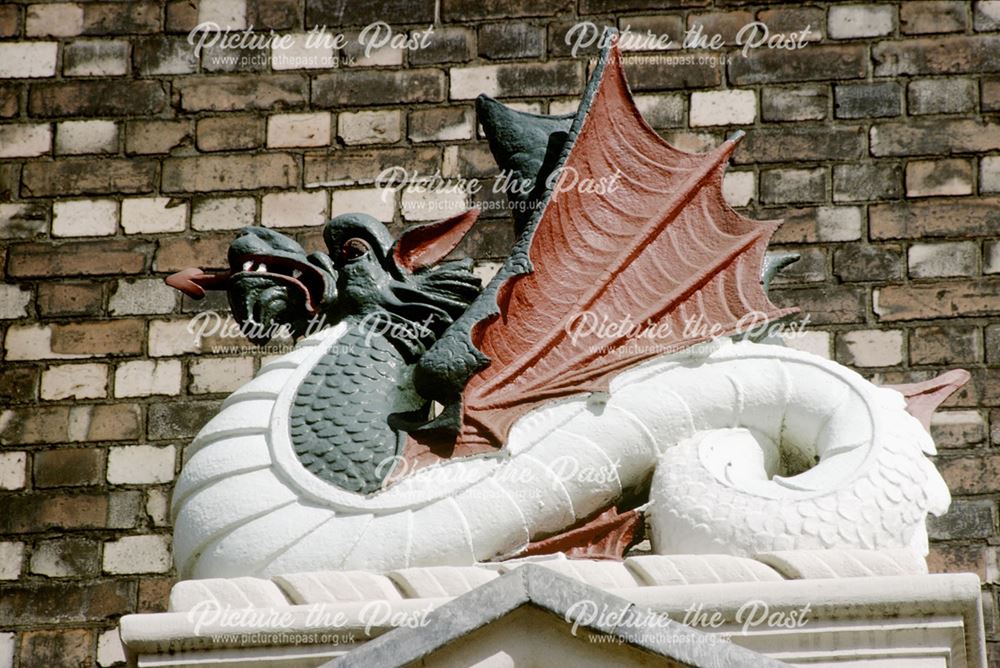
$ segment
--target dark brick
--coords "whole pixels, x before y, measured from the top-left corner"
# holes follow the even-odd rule
[[[710,61],[702,62],[688,54],[667,52],[659,55],[667,62],[650,62],[625,60],[625,70],[632,89],[638,91],[714,87],[721,84],[723,77],[723,69]]]
[[[384,104],[406,104],[418,102],[437,102],[446,98],[446,83],[444,74],[438,70],[411,70],[403,71],[381,70],[341,70],[318,76],[313,80],[312,103],[322,107],[349,107]]]
[[[202,151],[216,151],[249,149],[258,147],[263,144],[264,118],[251,115],[230,115],[198,119],[197,125],[197,148]]]
[[[992,365],[996,365],[1000,364],[1000,325],[988,325],[985,330],[985,348],[987,352],[987,362]]]
[[[209,73],[264,72],[268,69],[270,62],[267,52],[262,52],[258,49],[247,47],[243,48],[231,47],[216,44],[211,46],[207,45],[202,51],[200,59],[203,70]]]
[[[976,545],[939,543],[932,543],[926,559],[929,573],[976,573],[982,581],[986,579],[987,552],[985,547]]]
[[[1000,445],[1000,410],[990,410],[990,439],[993,446]]]
[[[573,56],[573,57],[596,56],[599,50],[599,38],[602,27],[598,22],[591,22],[590,26],[579,28],[580,21],[564,20],[566,21],[554,21],[548,24],[548,48],[551,56],[562,57]],[[673,17],[677,29],[681,29],[683,25],[681,17]],[[665,17],[640,17],[644,19],[651,18],[667,18]],[[626,19],[620,19],[619,24],[623,23]],[[572,51],[576,48],[575,56]]]
[[[200,402],[186,401],[173,401],[168,403],[154,403],[149,406],[147,432],[148,437],[153,440],[191,438],[218,412],[221,401],[204,401]]]
[[[762,171],[760,175],[760,197],[762,202],[768,204],[775,204],[820,202],[826,199],[829,175],[827,169],[822,168],[814,169],[779,169]]]
[[[734,44],[738,35],[743,28],[754,21],[753,13],[747,11],[732,11],[703,14],[690,14],[687,19],[687,30],[696,30],[697,26],[701,26],[700,34],[710,40],[716,35],[720,36],[725,44]]]
[[[930,433],[938,449],[946,449],[950,450],[976,448],[985,445],[987,437],[985,422],[980,420],[970,421],[956,420],[934,422],[931,426]]]
[[[34,162],[26,164],[22,173],[22,197],[40,197],[75,194],[124,193],[142,193],[151,192],[155,186],[158,165],[155,161],[131,159],[64,159],[56,161]]]
[[[533,58],[542,56],[545,52],[545,28],[522,23],[504,22],[483,25],[479,29],[478,43],[480,56],[491,59]]]
[[[821,120],[826,118],[829,104],[829,89],[827,85],[816,84],[800,86],[793,88],[776,88],[770,87],[764,88],[762,92],[761,109],[763,121],[786,121]]]
[[[959,282],[942,282],[902,285],[891,285],[880,288],[876,313],[880,321],[894,321],[916,319],[986,316],[1000,314],[1000,279],[964,279]]]
[[[562,13],[573,8],[573,0],[441,0],[441,7],[440,11],[442,20],[446,22],[461,22],[488,19],[498,19],[537,16],[550,16]],[[592,13],[586,11],[580,10],[584,13]]]
[[[190,121],[186,120],[136,120],[127,122],[125,144],[127,154],[144,154],[169,153],[175,148],[190,144],[193,134]]]
[[[810,314],[810,323],[814,325],[841,324],[863,322],[865,318],[865,289],[851,286],[822,286],[808,288],[786,289],[777,289],[770,291],[769,295],[774,303],[780,307],[799,307],[802,312]]]
[[[472,129],[474,134],[475,122],[475,114],[472,106],[458,106],[454,107],[439,107],[412,111],[409,115],[408,134],[411,140],[416,142],[427,141],[434,141],[448,138],[447,132],[452,128],[458,127]]]
[[[659,10],[676,9],[690,7],[703,7],[709,4],[709,0],[581,0],[579,10],[581,14],[599,14],[614,13],[624,11]]]
[[[947,365],[979,362],[981,358],[981,339],[978,327],[970,326],[930,326],[911,329],[909,347],[910,363],[914,365]]]
[[[975,152],[985,152],[1000,149],[1000,122],[981,122],[970,119],[948,121],[938,120],[925,120],[880,124],[873,127],[871,133],[871,153],[876,156],[931,155],[946,155],[952,153]]]
[[[197,0],[167,0],[166,5],[166,23],[165,28],[167,32],[174,33],[188,33],[198,25],[198,11]],[[248,5],[248,15],[250,10],[251,1]],[[254,26],[260,27],[258,23],[253,23]],[[278,26],[274,26],[276,30]]]
[[[945,79],[927,79],[911,81],[908,87],[908,109],[911,114],[962,113],[974,111],[977,103],[978,93],[978,88],[975,81],[971,79],[953,78]]]
[[[936,37],[877,43],[871,52],[875,63],[875,76],[889,77],[926,74],[950,74],[995,72],[1000,71],[1000,36],[982,36]]]
[[[429,39],[427,47],[408,52],[407,58],[411,65],[424,65],[453,62],[468,62],[474,55],[474,33],[466,28],[455,27],[453,28],[435,28]]]
[[[4,84],[0,86],[0,117],[5,118],[11,118],[17,116],[19,112],[20,99],[21,93],[21,86],[14,84]]]
[[[901,103],[901,90],[899,84],[892,82],[835,85],[835,115],[839,118],[891,117],[900,115]]]
[[[35,400],[37,393],[39,374],[38,368],[32,366],[22,367],[7,367],[0,370],[0,403],[26,402]]]
[[[18,624],[44,624],[109,620],[134,610],[136,595],[136,582],[130,578],[82,583],[67,582],[28,584],[17,584],[0,587],[0,623],[6,626]],[[44,663],[24,665],[50,665]]]
[[[100,545],[98,541],[80,537],[66,537],[35,543],[30,569],[33,574],[52,575],[53,568],[59,573],[58,577],[98,576],[101,572]]]
[[[901,4],[899,10],[900,30],[905,34],[921,34],[959,32],[964,32],[968,24],[966,12],[967,3],[956,0],[927,0],[919,2],[905,2]]]
[[[180,95],[181,108],[186,111],[245,111],[258,110],[277,111],[305,106],[309,95],[309,82],[305,76],[294,74],[263,74],[255,77],[237,76],[215,76],[187,77],[177,82],[175,86]]]
[[[166,612],[171,589],[176,582],[176,578],[164,577],[144,577],[139,580],[138,594],[137,613],[149,613]]]
[[[37,203],[25,203],[20,205],[16,213],[6,215],[0,222],[0,239],[32,239],[45,236],[48,224],[48,217],[47,206]]]
[[[749,133],[733,156],[733,163],[744,164],[755,162],[800,162],[830,160],[857,160],[865,154],[866,134],[863,127],[804,127],[796,128],[762,129]]]
[[[885,199],[896,199],[902,196],[902,170],[900,165],[895,163],[862,163],[847,165],[835,165],[833,173],[833,198],[835,202],[866,201]]]
[[[455,251],[454,258],[479,258],[489,260],[501,260],[507,257],[515,240],[514,227],[508,216],[498,220],[489,219],[479,222],[463,240]]]
[[[428,146],[409,150],[400,148],[372,149],[361,151],[338,151],[335,155],[323,156],[306,156],[304,166],[306,186],[328,183],[348,184],[353,183],[371,183],[385,169],[399,165],[411,173],[416,172],[421,176],[430,176],[440,168],[440,152],[436,149]],[[461,172],[466,177],[471,175]]]
[[[219,236],[174,238],[160,240],[154,263],[154,270],[160,272],[171,272],[192,266],[197,266],[207,269],[219,269],[228,267],[227,252],[233,237],[232,233]]]
[[[103,290],[103,284],[58,282],[60,283],[43,283],[38,286],[38,306],[41,316],[84,315],[98,316],[102,313]]]
[[[770,34],[800,34],[808,27],[809,32],[804,39],[808,42],[820,40],[825,32],[825,10],[818,7],[799,7],[794,6],[780,7],[758,11],[757,20],[766,24]]]
[[[104,477],[104,451],[96,448],[73,448],[35,452],[33,459],[35,488],[96,485],[101,483]]]
[[[324,25],[331,29],[346,26],[364,26],[377,21],[433,24],[435,18],[435,0],[383,0],[377,3],[361,2],[330,2],[326,0],[306,0],[306,29],[318,25]]]
[[[20,163],[6,163],[0,165],[0,202],[9,202],[18,197],[20,183],[21,167]]]
[[[247,23],[259,30],[287,30],[302,27],[302,18],[299,8],[299,0],[247,0]]]
[[[757,49],[745,56],[737,55],[729,62],[729,77],[734,84],[741,85],[764,83],[823,80],[840,80],[866,77],[867,71],[867,47],[843,45],[821,46],[810,46],[794,52],[778,49]]]
[[[990,493],[1000,491],[1000,454],[990,454],[975,457],[939,458],[937,462],[937,466],[952,493],[957,495]]]
[[[149,80],[135,81],[109,79],[98,80],[77,81],[32,85],[29,97],[29,110],[31,115],[44,117],[61,116],[129,116],[156,115],[168,106],[168,96],[163,82]]]
[[[120,3],[88,3],[84,5],[84,34],[94,35],[143,34],[158,32],[161,28],[161,11],[159,2],[130,2],[124,10]]]
[[[484,141],[473,144],[463,144],[458,147],[458,163],[457,172],[466,177],[490,177],[498,173],[498,168],[487,143]]]
[[[164,159],[161,190],[165,192],[203,192],[217,190],[244,190],[270,187],[281,188],[292,188],[299,184],[299,170],[297,162],[292,155],[281,153],[260,153],[249,155],[205,156],[191,157],[174,157]]]
[[[107,522],[108,500],[106,494],[100,493],[72,494],[47,492],[22,494],[4,498],[5,512],[0,515],[0,534],[24,534],[41,532],[53,529],[65,530],[103,528]],[[0,596],[0,609],[2,609],[6,596]]]
[[[15,5],[7,4],[5,5],[0,5],[0,38],[15,37],[20,34],[20,9]]]
[[[194,46],[188,42],[186,36],[153,35],[154,36],[133,39],[133,59],[136,71],[143,76],[163,74],[184,74],[196,71],[200,61],[194,52]]]
[[[1000,79],[993,79],[983,78],[981,83],[982,89],[982,93],[981,98],[983,111],[1000,111]]]
[[[675,45],[680,45],[685,35],[685,28],[683,17],[678,14],[662,14],[649,16],[626,16],[618,19],[618,26],[621,33],[619,44],[623,51],[649,51],[650,42],[666,37]],[[584,24],[586,28],[577,28],[578,32],[573,34],[570,47],[566,54],[572,55],[572,45],[581,42],[576,55],[584,55],[584,46],[593,41],[592,52],[597,53],[602,26],[597,21]]]
[[[20,648],[21,666],[44,666],[52,668],[83,668],[92,665],[92,648],[94,644],[93,631],[88,629],[61,629],[57,630],[38,630],[22,632]]]
[[[795,252],[800,256],[798,260],[781,270],[772,280],[772,285],[783,286],[825,281],[827,277],[827,251],[822,248],[798,248],[796,249],[772,249],[776,250],[786,250]]]
[[[11,245],[9,252],[8,271],[9,276],[51,278],[57,276],[137,274],[143,271],[152,250],[152,243],[130,239],[76,242],[57,244],[39,243]]]
[[[839,280],[848,282],[901,280],[904,273],[904,251],[901,246],[892,244],[877,244],[871,245],[851,244],[842,246],[836,249],[833,258],[834,274]]]
[[[145,321],[137,319],[126,320],[92,321],[52,325],[52,333],[51,344],[53,352],[75,354],[102,355],[125,355],[141,353],[145,336]]]
[[[952,237],[993,236],[1000,227],[1000,198],[969,198],[947,199],[942,198],[931,201],[872,205],[869,210],[870,233],[873,239],[918,239],[926,237]]]

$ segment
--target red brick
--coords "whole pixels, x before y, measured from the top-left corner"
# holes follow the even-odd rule
[[[56,161],[32,162],[25,165],[22,175],[22,195],[28,197],[62,196],[71,194],[128,193],[148,193],[155,189],[157,166],[155,161],[128,159],[65,159]]]
[[[278,153],[268,154],[171,158],[164,160],[162,180],[162,191],[167,192],[197,192],[217,190],[242,190],[272,187],[279,188],[293,188],[299,184],[299,170],[297,162],[291,155]]]
[[[928,120],[887,123],[873,126],[871,133],[871,153],[876,156],[945,155],[953,153],[982,152],[1000,149],[1000,123],[978,121],[969,119],[952,121]]]
[[[147,80],[132,81],[108,79],[100,80],[77,81],[32,85],[29,97],[29,111],[34,116],[74,116],[78,115],[99,116],[154,115],[165,109],[169,101],[163,82]]]
[[[868,54],[866,45],[842,45],[820,46],[810,45],[802,49],[792,52],[780,49],[754,49],[745,57],[738,55],[729,62],[729,75],[732,83],[739,85],[780,82],[793,82],[819,80],[834,80],[841,81],[846,79],[863,78],[867,75]]]
[[[986,577],[986,549],[980,546],[970,545],[956,545],[935,543],[930,546],[930,551],[927,557],[928,570],[932,573],[975,573],[984,581]]]
[[[309,96],[309,82],[306,77],[294,74],[260,74],[252,77],[240,76],[216,76],[186,77],[175,84],[180,96],[181,107],[186,111],[240,111],[263,110],[272,111],[300,107],[306,104]]]
[[[52,325],[52,352],[74,354],[109,355],[128,355],[141,353],[145,334],[145,323],[141,320],[115,320]]]
[[[1000,491],[1000,454],[991,453],[982,455],[950,458],[939,457],[936,463],[952,494],[959,495],[993,493]]]
[[[11,37],[17,37],[20,33],[20,9],[16,5],[10,4],[0,5],[0,37],[4,38]]]
[[[91,665],[94,641],[93,632],[88,629],[61,629],[55,630],[26,631],[22,633],[20,647],[21,666],[44,666],[54,668],[80,668]]]
[[[137,613],[147,613],[166,612],[171,589],[176,582],[176,578],[166,577],[146,577],[139,579]]]
[[[928,237],[955,237],[994,236],[1000,227],[1000,198],[939,199],[923,202],[880,204],[869,207],[870,232],[873,239],[920,239]]]
[[[58,283],[43,283],[38,286],[38,305],[41,316],[84,315],[100,315],[102,311],[103,295],[103,283],[76,283],[60,282]]]
[[[938,37],[881,42],[873,47],[872,56],[875,63],[875,76],[887,76],[891,77],[924,74],[946,74],[1000,72],[1000,36],[968,36]]]
[[[36,488],[94,485],[100,484],[104,478],[104,450],[95,448],[73,448],[36,452],[33,457],[34,473],[34,483]]]
[[[228,267],[227,252],[233,237],[232,233],[223,236],[170,239],[161,239],[154,263],[154,270],[160,272],[172,272],[194,266],[204,269],[219,269]]]
[[[81,583],[63,582],[29,584],[21,583],[0,588],[0,624],[9,625],[68,623],[111,620],[115,617],[135,611],[136,585],[130,578]],[[25,663],[24,665],[49,665],[44,663]]]
[[[915,283],[908,285],[891,285],[879,288],[875,310],[880,321],[895,321],[899,320],[982,316],[1000,313],[1000,278],[994,279],[965,279],[958,281],[927,283]]]
[[[19,113],[21,90],[21,86],[17,85],[4,84],[0,86],[0,117],[5,118],[11,118],[15,116]]]
[[[60,276],[137,274],[143,272],[153,247],[151,243],[139,240],[109,240],[65,243],[59,244],[35,243],[16,244],[10,247],[7,267],[8,275],[16,277],[37,277],[48,278]]]

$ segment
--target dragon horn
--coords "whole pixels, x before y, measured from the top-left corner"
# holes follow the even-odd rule
[[[455,216],[436,222],[411,228],[403,233],[393,248],[393,258],[398,266],[411,272],[437,263],[451,252],[468,232],[477,219],[480,212],[478,208],[473,208]]]

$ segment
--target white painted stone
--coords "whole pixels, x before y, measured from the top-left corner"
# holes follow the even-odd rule
[[[48,153],[51,147],[52,139],[51,127],[47,124],[6,124],[0,126],[0,158],[27,157],[34,157]],[[4,44],[0,42],[0,68],[4,67],[2,61]]]
[[[88,355],[80,354],[57,353],[52,351],[51,342],[51,328],[47,325],[27,324],[29,325],[13,325],[8,328],[4,342],[7,360],[75,359],[88,357]]]
[[[126,659],[124,648],[117,629],[111,629],[100,634],[98,638],[97,655],[97,663],[103,668],[109,667],[118,664],[124,663]]]
[[[248,27],[246,23],[246,0],[198,0],[198,19],[199,23],[213,22],[218,28],[225,29],[240,30]]]
[[[433,191],[410,186],[403,189],[401,200],[401,210],[403,218],[408,221],[436,221],[456,215],[468,209],[468,200],[465,194],[449,190],[441,191]]]
[[[58,48],[58,42],[2,42],[0,46],[0,78],[37,78],[55,76]],[[0,139],[0,145],[6,143]]]
[[[17,580],[20,576],[22,568],[24,556],[24,543],[19,541],[5,541],[0,543],[0,580]]]
[[[226,197],[198,200],[193,204],[191,224],[194,230],[224,230],[239,229],[246,226],[251,226],[255,223],[256,207],[255,199],[248,197]]]
[[[356,212],[368,214],[383,222],[391,222],[394,217],[396,208],[395,199],[395,190],[387,188],[355,188],[351,189],[335,189],[331,191],[331,202],[330,209],[331,217],[347,213]]]
[[[756,181],[754,173],[749,171],[738,171],[734,172],[727,172],[724,177],[722,190],[724,198],[729,205],[735,207],[741,207],[746,206],[755,198],[756,192]]]
[[[126,234],[138,234],[145,233],[150,234],[185,231],[186,226],[187,206],[185,202],[177,203],[169,197],[143,197],[141,198],[127,198],[122,201],[121,216],[122,227]]]
[[[161,279],[120,279],[117,283],[116,288],[109,301],[109,312],[113,315],[141,315],[170,313],[176,306],[179,293],[168,285]]]
[[[167,573],[171,568],[170,541],[168,536],[160,535],[140,535],[136,536],[126,536],[117,540],[104,542],[103,569],[106,573],[115,574]]]
[[[0,287],[0,320],[13,319],[25,317],[29,315],[28,309],[31,302],[32,294],[30,290],[23,289],[22,286],[10,284],[2,284]]]
[[[87,363],[85,364],[67,364],[52,366],[43,372],[41,379],[41,398],[45,400],[102,398],[107,396],[108,374],[107,364]]]
[[[74,200],[55,202],[53,208],[52,235],[57,237],[92,236],[107,236],[114,235],[118,226],[118,204],[114,200],[106,199],[95,199],[93,200]]]
[[[267,122],[267,144],[269,148],[288,147],[304,147],[327,146],[331,141],[331,129],[332,123],[331,114],[326,112],[315,113],[295,113],[270,115]]]
[[[176,395],[180,393],[182,377],[181,361],[176,360],[138,360],[125,362],[119,365],[115,373],[115,397],[134,397],[156,395]]]
[[[402,113],[398,110],[347,112],[338,114],[338,137],[347,145],[378,144],[399,142],[402,137]]]
[[[100,120],[86,120],[84,121],[66,121],[57,123],[55,148],[57,154],[69,154],[116,153],[118,149],[118,126],[114,121]]]
[[[326,45],[314,39],[310,43],[308,33],[286,33],[286,38],[289,44],[286,48],[271,47],[271,65],[273,70],[278,71],[304,69],[329,69],[337,67],[337,55],[331,45]]]
[[[160,320],[149,322],[148,348],[150,357],[159,357],[181,355],[186,353],[201,352],[201,341],[197,324],[190,320]]]
[[[71,3],[57,3],[55,4],[34,4],[27,7],[25,30],[27,36],[32,37],[50,36],[63,37],[79,35],[83,32],[84,22],[84,16],[83,9],[80,5]]]
[[[860,207],[839,207],[829,206],[816,208],[817,235],[819,240],[829,242],[860,240],[863,233],[863,224],[862,211]]]
[[[741,124],[750,124],[754,122],[757,112],[755,91],[749,90],[724,90],[720,91],[692,92],[691,96],[690,127]]]
[[[875,4],[862,5],[842,4],[829,7],[827,24],[829,37],[836,39],[847,39],[882,36],[891,34],[894,30],[896,9],[894,5],[884,4],[879,5]]]
[[[7,490],[15,490],[23,488],[26,483],[27,454],[22,451],[7,451],[5,452],[0,452],[0,489]]]
[[[895,366],[902,363],[903,355],[903,332],[899,330],[856,330],[840,335],[853,359],[853,365],[861,367]]]
[[[174,477],[174,468],[176,457],[175,447],[171,445],[162,447],[147,445],[133,445],[133,446],[111,447],[108,454],[107,479],[110,484],[154,484],[170,482]]]
[[[325,191],[307,191],[305,192],[291,192],[271,193],[263,196],[262,203],[261,224],[267,227],[295,227],[316,226],[324,224],[326,220],[327,196]]]
[[[235,390],[245,383],[252,379],[254,372],[252,359],[246,358],[203,358],[191,362],[190,369],[192,380],[189,388],[190,392],[196,394],[230,392]]]

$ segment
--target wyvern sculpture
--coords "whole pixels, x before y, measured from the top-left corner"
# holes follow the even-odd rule
[[[949,490],[926,455],[935,451],[927,431],[905,406],[925,417],[964,379],[960,371],[903,392],[875,386],[844,366],[781,346],[735,339],[751,315],[777,320],[790,314],[768,301],[761,279],[782,263],[765,263],[765,244],[779,223],[751,221],[728,208],[721,196],[723,171],[736,139],[705,155],[687,154],[666,144],[642,119],[631,99],[616,46],[604,49],[576,115],[545,117],[516,112],[480,97],[479,112],[498,163],[531,187],[517,196],[519,239],[497,275],[481,291],[468,263],[443,260],[475,222],[475,212],[409,230],[395,241],[383,225],[363,214],[339,215],[323,229],[328,252],[308,254],[297,242],[268,229],[248,228],[231,244],[229,273],[214,276],[187,269],[167,281],[195,297],[206,288],[226,289],[237,320],[263,328],[282,323],[304,337],[295,350],[265,365],[255,379],[234,393],[189,447],[173,499],[176,561],[183,577],[225,577],[326,569],[384,570],[422,565],[457,565],[557,551],[579,556],[620,556],[648,523],[654,552],[746,554],[785,549],[914,547],[926,553],[925,516],[946,512]],[[589,323],[634,323],[634,327],[578,327],[585,313]],[[604,188],[564,187],[566,176]],[[317,317],[328,326],[309,333]]]

